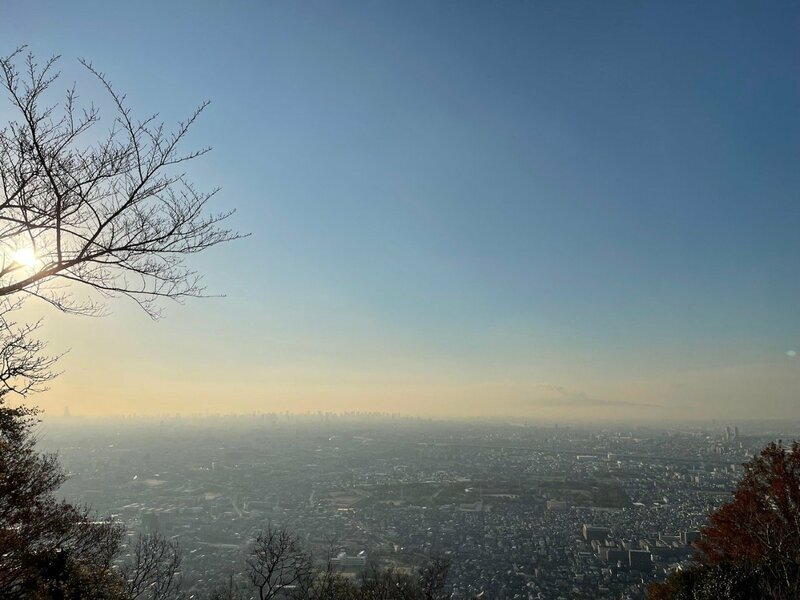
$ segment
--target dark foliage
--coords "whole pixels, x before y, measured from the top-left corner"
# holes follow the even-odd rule
[[[88,511],[71,505],[56,498],[54,492],[66,478],[55,456],[36,452],[28,410],[0,407],[0,560],[0,598],[105,598],[117,593],[119,580],[112,567],[112,561],[120,546],[123,529],[112,522],[94,520]]]

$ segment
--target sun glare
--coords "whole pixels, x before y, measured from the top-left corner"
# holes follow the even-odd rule
[[[36,266],[38,260],[33,248],[27,247],[16,250],[12,253],[11,257],[14,262],[25,267],[32,267]]]

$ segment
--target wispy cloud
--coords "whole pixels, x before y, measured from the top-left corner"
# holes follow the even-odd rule
[[[592,397],[581,391],[569,389],[558,385],[542,384],[535,387],[541,395],[537,394],[530,399],[530,403],[541,406],[576,407],[594,407],[598,406],[665,409],[662,405]]]

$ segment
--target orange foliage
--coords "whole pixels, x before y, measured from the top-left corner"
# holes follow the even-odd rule
[[[797,562],[800,558],[800,443],[794,442],[788,449],[781,442],[768,444],[760,454],[744,465],[745,473],[735,492],[733,500],[711,515],[709,525],[702,530],[702,540],[696,545],[703,553],[701,560],[709,564],[759,562],[770,557]]]

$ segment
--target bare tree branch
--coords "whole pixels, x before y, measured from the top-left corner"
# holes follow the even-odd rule
[[[270,600],[293,589],[311,574],[311,557],[302,549],[299,539],[283,527],[275,527],[271,524],[258,534],[253,544],[247,563],[247,569],[250,580],[257,590],[259,600]]]
[[[94,104],[80,106],[75,87],[69,88],[60,103],[51,99],[51,87],[59,79],[57,55],[40,64],[22,47],[0,59],[0,87],[17,116],[0,129],[0,403],[8,391],[23,395],[44,389],[57,357],[41,356],[45,344],[32,336],[41,323],[19,324],[8,318],[28,298],[35,297],[66,313],[95,316],[105,315],[107,299],[120,295],[131,299],[154,319],[160,316],[162,299],[177,301],[206,294],[200,275],[185,263],[186,256],[242,236],[222,225],[233,212],[211,213],[207,205],[217,191],[200,192],[178,168],[210,150],[181,151],[185,137],[208,103],[204,102],[172,130],[157,120],[157,114],[136,120],[123,95],[116,91],[109,79],[89,62],[81,61],[89,76],[99,81],[107,94],[114,115],[105,133],[99,129],[100,111]]]
[[[183,597],[181,590],[182,582],[180,572],[182,556],[178,542],[169,540],[158,534],[144,534],[137,537],[131,549],[131,556],[121,569],[121,574],[125,582],[125,598],[129,600],[178,600]]]
[[[233,212],[209,213],[206,206],[218,190],[201,192],[175,167],[206,154],[210,148],[181,152],[182,142],[208,103],[204,102],[171,131],[153,115],[137,120],[109,78],[84,59],[80,63],[102,84],[116,113],[108,132],[98,135],[100,112],[94,105],[79,108],[74,87],[68,91],[62,103],[45,103],[50,89],[59,76],[55,68],[59,57],[53,57],[41,65],[21,49],[0,60],[0,84],[19,116],[0,131],[0,297],[31,291],[65,312],[95,314],[97,304],[67,301],[72,292],[53,293],[52,283],[59,280],[88,287],[105,298],[120,295],[132,298],[153,318],[160,315],[157,299],[179,300],[205,294],[200,276],[184,262],[185,256],[242,236],[221,225]]]

